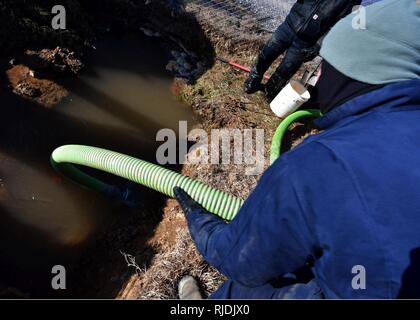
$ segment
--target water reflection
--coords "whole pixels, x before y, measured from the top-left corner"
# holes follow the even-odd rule
[[[6,86],[8,80],[5,74],[0,75],[0,98],[2,102],[0,113],[2,124],[0,128],[0,284],[25,288],[36,296],[44,296],[50,289],[51,265],[63,263],[78,263],[84,245],[94,240],[99,230],[103,229],[108,219],[125,219],[124,214],[125,209],[115,205],[95,193],[60,178],[50,167],[49,158],[52,151],[60,145],[73,143],[91,145],[110,149],[153,161],[155,154],[155,133],[162,128],[177,128],[179,119],[193,122],[189,109],[174,99],[169,91],[173,80],[165,73],[166,56],[158,42],[138,37],[128,37],[122,40],[110,39],[98,45],[98,50],[91,58],[89,71],[78,79],[55,79],[72,93],[59,105],[51,109],[47,109],[16,96]],[[113,255],[113,259],[120,259],[119,248],[102,248],[102,259],[106,259],[105,255]],[[156,221],[137,221],[152,231]],[[125,183],[120,180],[109,176],[101,176],[115,184]],[[158,216],[162,203],[151,200]]]

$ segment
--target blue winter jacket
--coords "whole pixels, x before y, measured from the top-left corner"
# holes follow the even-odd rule
[[[211,214],[193,213],[188,217],[189,228],[199,251],[207,261],[231,279],[249,287],[260,286],[302,267],[312,257],[315,261],[312,268],[316,281],[327,298],[375,298],[420,297],[420,80],[412,80],[389,85],[358,97],[336,108],[318,120],[318,125],[326,130],[309,138],[292,151],[284,154],[264,173],[256,188],[246,201],[235,219],[229,225]]]

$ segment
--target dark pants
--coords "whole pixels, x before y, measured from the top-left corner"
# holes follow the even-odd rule
[[[323,295],[321,290],[315,281],[313,280],[305,284],[297,283],[278,288],[268,284],[258,287],[252,288],[246,287],[234,281],[228,280],[214,293],[208,299],[323,299]]]
[[[312,59],[319,53],[319,47],[316,42],[319,39],[314,39],[313,43],[300,40],[297,36],[294,30],[290,27],[288,23],[283,23],[276,30],[261,52],[255,67],[258,74],[264,74],[275,60],[282,54],[287,51],[281,63],[275,73],[278,77],[286,81],[288,81],[298,70],[303,63]]]

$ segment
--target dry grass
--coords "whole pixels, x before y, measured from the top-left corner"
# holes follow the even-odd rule
[[[198,2],[191,2],[186,6],[186,11],[192,14],[199,22],[214,46],[225,52],[233,53],[253,50],[264,44],[269,35],[267,32],[262,32],[257,25],[258,23],[255,17],[245,11],[241,12],[243,18],[239,19],[228,14],[227,11],[217,9],[211,6],[204,6]]]
[[[241,71],[239,71],[224,63],[216,61],[215,65],[200,78],[195,85],[189,86],[184,86],[182,91],[179,94],[179,99],[192,106],[194,111],[204,128],[208,129],[221,128],[236,128],[240,129],[249,128],[259,128],[273,130],[277,124],[278,120],[271,111],[267,102],[261,92],[253,95],[248,95],[244,93],[244,84],[247,74]],[[217,54],[232,59],[245,66],[252,66],[257,52],[252,50],[238,53],[233,56],[219,47],[216,50]]]
[[[268,154],[272,136],[280,120],[272,114],[262,94],[246,95],[243,90],[243,84],[247,75],[221,62],[216,62],[214,66],[203,75],[194,85],[178,84],[176,93],[178,98],[191,106],[205,130],[224,128],[233,128],[237,129],[254,128],[264,129],[265,136],[266,167],[268,163]],[[149,268],[140,274],[127,291],[130,291],[124,297],[147,299],[178,299],[177,288],[179,280],[185,275],[190,274],[198,279],[206,295],[213,293],[223,281],[224,277],[216,270],[207,264],[197,252],[186,226],[176,228],[177,237],[174,242],[166,240],[157,248],[158,252]],[[246,167],[242,165],[184,165],[182,173],[211,186],[245,199],[257,184],[259,176],[250,176],[245,174]],[[226,37],[226,33],[218,27],[212,26],[202,15],[200,23],[212,43],[217,55],[233,59],[244,66],[252,66],[260,47],[267,38],[255,38],[251,41],[242,37],[235,37],[233,33],[227,33],[233,37]],[[171,223],[175,216],[180,213],[179,207],[170,204],[165,210],[173,212],[165,217],[161,224]],[[274,72],[275,63],[268,73]]]
[[[143,289],[138,298],[141,299],[174,299],[178,298],[178,294],[177,289],[178,283],[183,276],[188,274],[198,279],[204,293],[207,296],[216,290],[225,278],[213,268],[203,261],[203,260],[196,250],[187,228],[181,228],[178,232],[176,241],[172,249],[158,254],[154,259],[154,263],[143,275]]]

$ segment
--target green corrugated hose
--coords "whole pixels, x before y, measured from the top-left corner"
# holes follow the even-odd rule
[[[291,124],[301,119],[310,117],[315,118],[321,117],[322,115],[321,111],[316,109],[310,109],[306,110],[301,110],[294,113],[285,118],[280,124],[277,129],[273,137],[271,147],[270,160],[270,164],[273,164],[275,160],[279,159],[281,152],[281,147],[284,136]]]
[[[188,177],[162,167],[130,156],[100,148],[78,145],[66,145],[58,148],[51,154],[51,163],[55,169],[79,183],[109,196],[123,198],[118,189],[86,174],[73,166],[73,164],[85,166],[113,174],[145,186],[174,198],[173,187],[180,187],[207,210],[226,220],[232,220],[243,204],[243,200],[203,184]],[[271,149],[271,163],[279,157],[283,137],[288,128],[293,122],[306,117],[318,117],[322,114],[317,110],[297,111],[282,121],[273,138]]]
[[[176,186],[180,187],[207,210],[217,215],[226,220],[232,220],[239,210],[243,203],[242,199],[233,196],[205,185],[188,177],[154,164],[119,153],[95,147],[76,145],[66,145],[58,148],[53,152],[51,158],[53,166],[58,170],[63,173],[70,176],[74,180],[98,191],[106,193],[108,185],[96,179],[89,176],[72,166],[71,164],[81,165],[107,172],[140,184],[174,198],[173,189]]]

